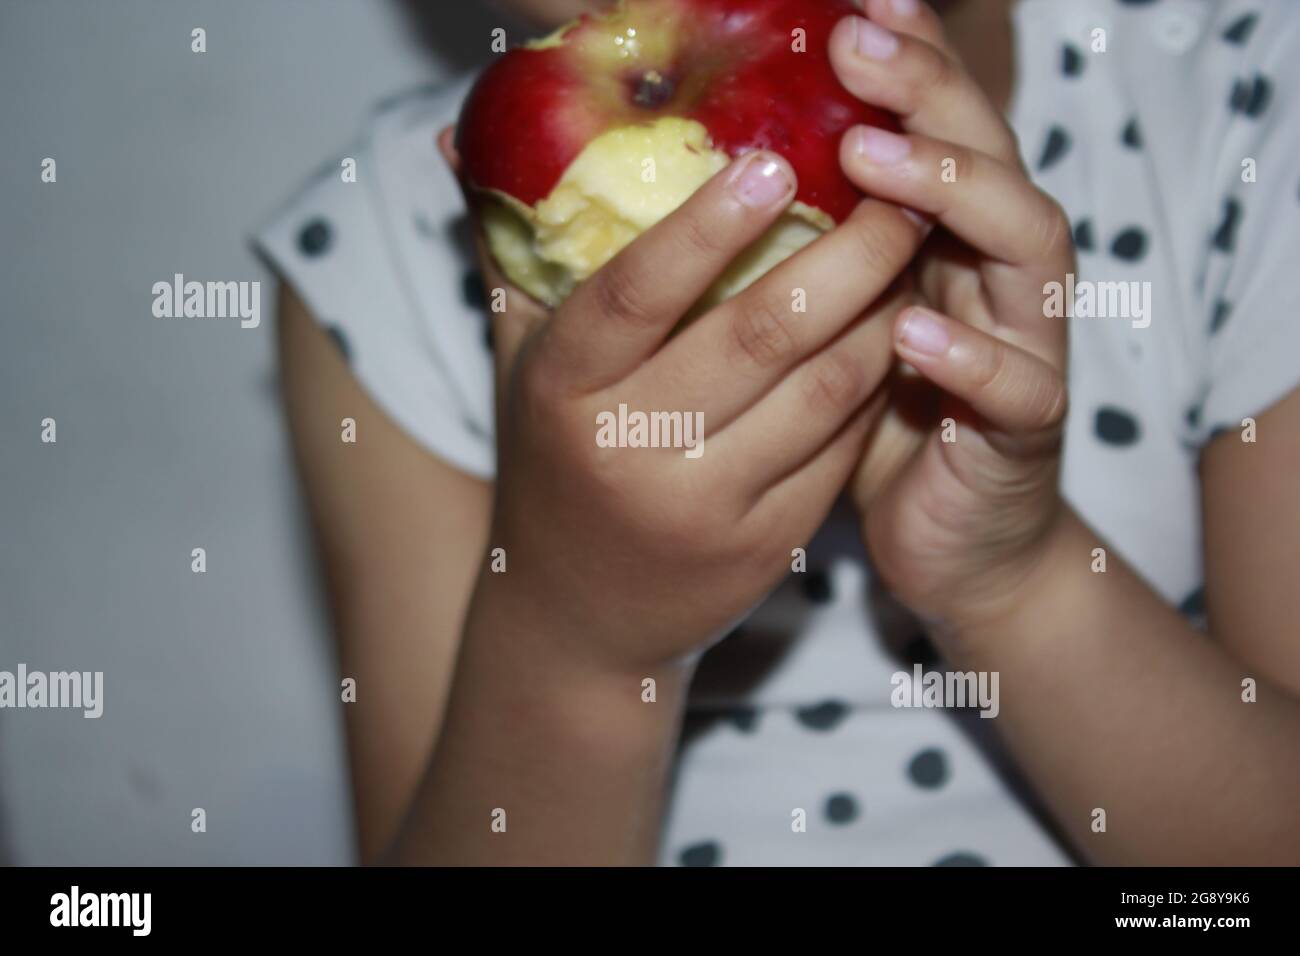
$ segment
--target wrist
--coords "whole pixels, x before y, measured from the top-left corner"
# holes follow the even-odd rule
[[[526,864],[579,864],[646,863],[654,858],[662,801],[673,760],[687,681],[678,668],[643,675],[609,667],[587,655],[570,653],[575,643],[548,639],[546,622],[516,603],[507,588],[481,586],[476,591],[463,632],[445,719],[414,808],[397,843],[395,862]],[[498,813],[503,828],[499,833],[488,825]]]
[[[596,717],[605,717],[616,735],[678,716],[694,667],[686,661],[640,662],[612,657],[604,650],[613,642],[585,632],[583,626],[567,620],[545,601],[534,600],[522,581],[511,581],[501,574],[490,581],[479,581],[466,619],[456,680],[469,679],[480,685],[486,678],[522,705],[527,705],[535,714],[587,725]]]
[[[662,613],[647,613],[613,597],[596,582],[586,583],[587,575],[572,568],[541,567],[545,561],[521,561],[528,569],[497,573],[485,568],[478,577],[466,622],[515,633],[521,645],[517,650],[560,661],[577,672],[590,672],[597,678],[621,679],[661,674],[688,682],[704,643],[681,638],[694,632],[690,623],[677,620],[669,607]]]
[[[1016,561],[990,574],[997,583],[988,587],[980,598],[966,603],[934,626],[935,636],[955,658],[978,654],[1007,641],[1018,641],[1028,630],[1040,631],[1070,603],[1068,592],[1075,572],[1087,569],[1088,550],[1082,547],[1090,536],[1071,507],[1062,501],[1032,547],[1019,554]]]

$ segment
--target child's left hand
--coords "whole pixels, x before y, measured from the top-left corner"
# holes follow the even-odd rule
[[[1059,457],[1066,406],[1067,328],[1063,319],[1044,316],[1044,283],[1063,280],[1075,265],[1069,222],[1057,203],[1030,183],[1020,161],[1014,135],[945,41],[939,20],[924,3],[901,15],[890,0],[867,0],[869,20],[849,17],[837,26],[831,40],[832,61],[842,82],[854,95],[897,114],[905,134],[853,129],[844,138],[840,160],[847,174],[866,194],[898,203],[936,220],[936,228],[916,262],[917,302],[895,319],[895,352],[923,378],[897,377],[891,405],[852,485],[873,563],[891,590],[923,618],[961,628],[995,618],[1018,600],[1031,569],[1040,561],[1064,508],[1058,492]],[[917,388],[932,393],[935,414],[920,422],[907,404]],[[949,416],[957,421],[947,436],[939,422]]]

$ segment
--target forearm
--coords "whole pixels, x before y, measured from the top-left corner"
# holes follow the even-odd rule
[[[1192,864],[1297,863],[1300,849],[1300,703],[1192,628],[1110,550],[1104,574],[1091,571],[1092,550],[1105,545],[1072,513],[1066,513],[1043,562],[1019,590],[1021,600],[994,620],[962,627],[945,642],[960,668],[999,672],[1000,731],[1059,823],[1089,859],[1108,864]],[[1257,703],[1244,703],[1242,680],[1248,676],[1257,680]],[[1106,832],[1093,831],[1094,809],[1105,810]]]
[[[509,598],[480,595],[470,613],[438,746],[389,858],[394,863],[448,865],[642,865],[654,862],[667,780],[673,758],[688,677],[683,669],[641,675],[616,672],[559,650],[566,642],[547,639],[545,622],[513,605]],[[643,701],[642,679],[655,678],[655,702]]]

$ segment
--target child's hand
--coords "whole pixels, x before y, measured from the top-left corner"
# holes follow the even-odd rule
[[[570,658],[625,671],[689,659],[751,608],[789,569],[792,549],[806,544],[849,479],[880,405],[876,392],[892,361],[888,317],[862,317],[917,252],[922,230],[893,205],[867,200],[847,222],[669,339],[678,322],[739,253],[762,234],[793,199],[795,174],[782,159],[763,153],[747,155],[716,176],[673,214],[623,251],[548,317],[517,293],[509,309],[521,310],[514,320],[497,322],[500,384],[499,476],[490,547],[505,549],[507,572],[482,574],[475,603],[505,608]],[[695,449],[598,446],[598,415],[618,415],[621,404],[631,412],[672,412],[694,424],[702,416],[703,444]],[[815,308],[795,315],[792,294],[797,287],[815,294]]]
[[[916,262],[919,307],[906,310],[895,321],[896,354],[925,378],[920,382],[899,376],[885,417],[854,482],[855,499],[864,512],[864,533],[875,564],[890,588],[921,617],[957,624],[995,614],[1018,596],[1062,510],[1058,492],[1059,451],[1066,406],[1066,324],[1044,314],[1044,283],[1063,280],[1075,262],[1068,221],[1056,203],[1030,183],[1020,163],[1013,133],[946,44],[938,18],[922,3],[903,15],[890,0],[870,0],[865,6],[871,21],[848,17],[832,36],[832,61],[844,85],[864,100],[897,113],[906,135],[852,129],[843,140],[842,166],[863,191],[936,218],[938,227]],[[927,420],[918,420],[912,398],[925,380],[942,389]],[[955,418],[954,441],[944,441],[940,419]],[[941,176],[947,160],[957,179]]]

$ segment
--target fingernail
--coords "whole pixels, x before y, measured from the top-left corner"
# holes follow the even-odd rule
[[[875,162],[887,165],[899,162],[910,153],[911,143],[906,137],[873,127],[859,127],[854,132],[855,139],[854,148],[858,154],[864,155]]]
[[[893,0],[892,5],[894,13],[900,16],[914,16],[918,11],[918,0]]]
[[[794,181],[787,164],[769,154],[760,154],[747,162],[733,186],[733,190],[738,199],[747,206],[758,208],[770,206],[786,198],[793,191]]]
[[[940,356],[947,352],[951,344],[951,337],[941,322],[932,315],[920,309],[911,309],[900,330],[900,340],[909,350],[923,355]]]
[[[898,39],[893,33],[863,18],[854,19],[856,31],[856,49],[862,55],[873,60],[884,60],[893,55],[899,47]]]

